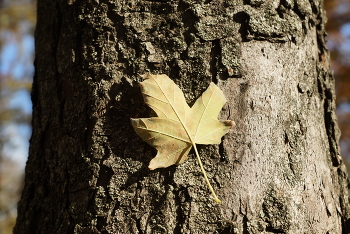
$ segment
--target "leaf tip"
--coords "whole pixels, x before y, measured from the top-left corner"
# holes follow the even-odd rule
[[[150,163],[148,167],[149,170],[154,170],[160,168],[158,166]]]
[[[160,75],[157,74],[153,75],[150,73],[146,73],[142,75],[140,75],[143,79],[144,80],[150,79],[154,79],[158,77],[159,76],[164,76],[164,74]]]
[[[225,125],[230,127],[231,128],[235,126],[236,125],[234,121],[228,120],[224,121],[224,123]]]
[[[146,73],[139,76],[144,80],[148,79],[149,77],[150,79],[151,74],[150,73]]]
[[[158,168],[157,163],[154,163],[156,162],[152,159],[149,164],[148,168],[150,169],[148,170],[153,170]]]

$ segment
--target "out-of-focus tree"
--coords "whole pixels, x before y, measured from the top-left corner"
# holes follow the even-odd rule
[[[350,159],[350,2],[347,0],[329,0],[325,2],[325,8],[327,12],[328,21],[326,27],[328,35],[328,46],[331,52],[331,66],[334,71],[336,80],[337,102],[338,107],[337,112],[339,124],[342,133],[340,141],[341,151],[342,155],[349,163]]]
[[[2,234],[8,234],[12,233],[13,226],[15,225],[16,213],[16,205],[19,199],[21,191],[22,186],[23,170],[19,167],[17,163],[7,157],[0,157],[0,213],[0,230]]]
[[[17,204],[22,190],[23,168],[17,161],[13,159],[13,152],[17,147],[15,138],[19,133],[13,130],[23,128],[29,128],[31,115],[30,111],[23,111],[23,104],[18,105],[18,103],[29,103],[29,95],[32,79],[33,47],[32,41],[36,15],[35,6],[35,2],[31,0],[0,0],[0,234],[10,234],[15,223]],[[18,99],[16,104],[14,104],[14,99]],[[22,139],[25,141],[29,139]]]

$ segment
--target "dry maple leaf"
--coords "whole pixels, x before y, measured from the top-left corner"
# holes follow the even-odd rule
[[[148,75],[140,84],[145,103],[154,110],[158,117],[130,119],[137,134],[150,145],[156,148],[158,152],[155,158],[152,159],[149,165],[149,169],[154,169],[173,165],[183,163],[187,157],[190,150],[193,146],[200,166],[206,181],[213,195],[216,202],[220,202],[210,184],[197,151],[196,144],[219,144],[223,135],[227,133],[232,126],[234,126],[234,122],[229,120],[222,122],[218,121],[218,116],[226,100],[222,91],[212,82],[207,89],[191,108],[187,104],[183,93],[177,85],[167,76],[163,75]]]

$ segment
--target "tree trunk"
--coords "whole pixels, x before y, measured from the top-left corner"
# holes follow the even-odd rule
[[[338,139],[340,135],[335,114],[334,79],[329,67],[329,54],[325,44],[324,26],[326,19],[321,0],[270,1],[256,0],[173,0],[165,1],[117,0],[94,1],[74,0],[62,1],[38,0],[38,19],[36,31],[36,70],[32,92],[33,108],[33,132],[27,165],[24,191],[18,209],[18,218],[14,233],[78,233],[102,234],[107,233],[243,233],[330,233],[348,233],[350,217],[347,174],[339,152]],[[184,92],[188,102],[191,106],[212,81],[223,90],[228,101],[221,113],[220,119],[232,119],[237,125],[223,138],[221,145],[199,145],[199,151],[209,178],[222,203],[215,204],[205,183],[193,151],[182,165],[151,171],[146,167],[157,152],[136,135],[130,123],[130,117],[149,117],[152,113],[144,103],[138,85],[142,74],[149,73],[154,74],[167,74]]]

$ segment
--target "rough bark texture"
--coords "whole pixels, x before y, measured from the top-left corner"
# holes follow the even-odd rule
[[[321,0],[230,0],[171,0],[167,1],[123,0],[69,1],[38,0],[38,22],[36,32],[36,68],[32,96],[34,107],[32,136],[24,190],[19,206],[15,234],[30,233],[75,233],[79,234],[132,233],[234,233],[238,234],[269,233],[329,233],[348,233],[350,217],[347,174],[339,152],[338,140],[339,134],[335,112],[334,78],[329,69],[329,55],[326,48],[324,27],[325,17]],[[210,180],[223,204],[214,204],[192,152],[186,162],[178,166],[151,171],[146,167],[156,152],[136,135],[130,124],[129,117],[148,117],[151,111],[143,102],[137,83],[141,80],[140,75],[148,72],[168,75],[182,88],[190,105],[203,92],[212,80],[225,92],[228,102],[221,114],[221,119],[233,119],[237,125],[222,141],[220,145],[199,146],[199,150]]]

